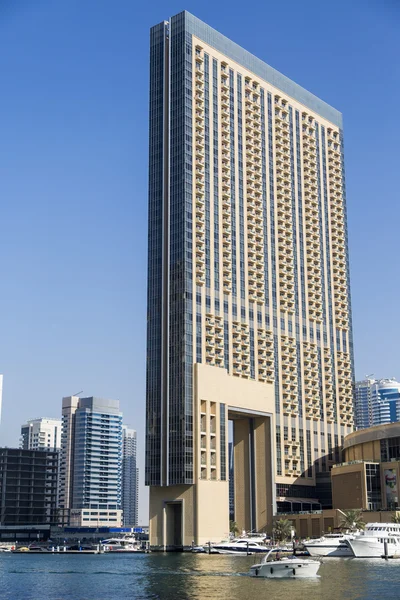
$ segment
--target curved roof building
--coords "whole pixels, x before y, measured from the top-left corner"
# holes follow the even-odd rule
[[[355,404],[355,415],[356,427],[359,429],[381,424],[386,424],[400,420],[400,383],[393,378],[389,379],[367,379],[356,383]]]

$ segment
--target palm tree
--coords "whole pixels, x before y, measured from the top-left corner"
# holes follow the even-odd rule
[[[365,529],[365,523],[362,517],[362,509],[352,509],[350,510],[344,511],[344,513],[340,523],[340,527],[351,530],[360,529]]]
[[[392,517],[392,522],[394,523],[398,523],[396,524],[400,523],[400,513],[396,512]]]
[[[285,541],[291,537],[292,529],[293,529],[292,522],[287,519],[281,519],[276,521],[274,526],[273,531],[275,538],[279,541]]]
[[[230,533],[231,533],[235,536],[240,532],[239,528],[236,522],[237,521],[230,521]]]

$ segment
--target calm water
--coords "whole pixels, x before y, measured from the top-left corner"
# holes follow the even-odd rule
[[[215,555],[164,554],[113,556],[96,555],[76,556],[59,556],[55,555],[35,556],[0,554],[0,600],[124,600],[128,599],[195,600],[256,600],[260,599],[299,600],[355,600],[400,599],[400,561],[336,559],[326,559],[319,571],[320,577],[314,580],[298,580],[280,581],[255,579],[247,576],[248,568],[256,561],[254,557],[221,556]]]

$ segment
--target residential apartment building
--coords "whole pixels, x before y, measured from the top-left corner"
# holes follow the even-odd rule
[[[355,387],[355,400],[354,409],[355,425],[357,429],[370,427],[372,423],[372,408],[371,397],[372,385],[375,380],[370,378],[356,382]]]
[[[0,448],[0,525],[55,525],[57,521],[58,454],[57,452],[51,451],[45,452],[37,450],[31,450],[4,448]]]
[[[174,548],[221,538],[229,531],[228,435],[227,420],[233,419],[235,519],[241,529],[271,528],[273,514],[299,498],[318,506],[316,474],[327,472],[343,437],[353,430],[353,352],[347,232],[342,117],[340,113],[186,11],[150,29],[150,134],[147,371],[146,484],[150,486],[150,542],[153,547]]]
[[[122,414],[119,409],[119,401],[93,397],[83,398],[71,396],[62,399],[62,431],[59,506],[63,521],[73,526],[121,526],[122,520],[121,490],[122,480]]]
[[[376,379],[368,378],[362,381],[356,382],[355,391],[355,422],[357,429],[361,429],[377,425],[382,425],[400,421],[400,383],[393,378],[387,379]]]
[[[51,418],[41,418],[28,420],[27,423],[21,426],[21,431],[20,446],[22,449],[37,450],[43,450],[52,451],[61,449],[61,419]]]
[[[130,527],[137,526],[138,522],[139,485],[139,470],[137,466],[137,435],[135,430],[123,425],[122,434],[123,443],[122,458],[122,497],[123,527]]]

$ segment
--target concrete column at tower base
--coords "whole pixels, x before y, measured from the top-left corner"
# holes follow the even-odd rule
[[[205,545],[209,542],[218,542],[229,537],[229,514],[227,509],[229,501],[229,481],[203,481],[199,480],[196,484],[158,487],[151,485],[149,494],[150,512],[150,548],[154,551],[178,551],[190,549],[193,543],[197,545]]]
[[[235,520],[240,531],[255,531],[259,532],[271,530],[273,511],[273,490],[271,428],[271,419],[267,417],[254,417],[245,414],[241,419],[236,416],[234,422],[234,508]]]

